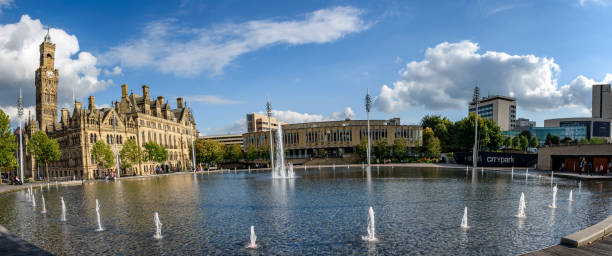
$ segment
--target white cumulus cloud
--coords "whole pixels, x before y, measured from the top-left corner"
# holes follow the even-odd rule
[[[115,76],[120,75],[122,74],[122,70],[119,66],[115,66],[115,67],[109,70],[107,69],[104,70],[104,74],[107,76]]]
[[[272,110],[272,115],[278,120],[287,123],[298,123],[315,122],[328,121],[343,120],[347,117],[354,118],[354,113],[350,107],[345,108],[344,115],[339,112],[334,112],[327,116],[320,114],[301,113],[289,110]]]
[[[47,30],[39,20],[33,19],[24,14],[17,23],[0,25],[0,88],[3,92],[0,96],[0,106],[15,106],[19,92],[19,88],[23,88],[24,105],[30,106],[35,104],[35,86],[34,82],[35,72],[39,65],[39,46],[42,42]],[[97,58],[89,52],[80,51],[77,37],[68,33],[61,29],[51,28],[50,32],[51,40],[56,45],[55,60],[55,68],[59,69],[58,99],[59,107],[68,105],[72,102],[73,88],[77,98],[82,98],[107,87],[112,81],[99,80],[100,69],[96,66]]]
[[[603,81],[597,81],[580,75],[568,84],[559,85],[557,81],[560,69],[553,58],[541,57],[530,55],[514,55],[503,52],[488,51],[480,53],[478,44],[468,41],[462,41],[457,43],[441,43],[434,47],[427,49],[423,60],[409,62],[400,72],[400,79],[391,85],[383,85],[380,92],[375,101],[375,106],[378,110],[388,113],[395,113],[413,106],[423,106],[427,109],[435,110],[452,109],[466,109],[469,101],[471,101],[474,86],[478,83],[482,96],[489,94],[498,94],[516,97],[519,105],[522,109],[533,111],[547,110],[568,106],[590,108],[591,88],[593,84],[612,81],[612,75],[608,74]]]
[[[5,114],[9,115],[10,123],[11,127],[18,127],[19,124],[18,109],[16,105],[11,105],[7,106],[0,106],[0,110],[2,110]],[[35,106],[31,106],[27,107],[24,107],[24,113],[22,121],[22,126],[28,119],[28,114],[31,116],[32,120],[36,120],[36,117]]]
[[[188,28],[182,27],[173,19],[150,23],[145,27],[142,37],[114,47],[104,55],[103,62],[108,65],[118,63],[122,66],[136,68],[153,66],[163,73],[171,73],[182,76],[192,76],[207,71],[217,74],[221,73],[224,67],[243,54],[269,46],[279,44],[297,45],[313,43],[329,43],[349,34],[358,32],[369,28],[361,18],[362,11],[352,7],[335,7],[316,11],[306,14],[302,19],[288,20],[255,20],[237,24],[233,23],[216,25],[204,28]]]

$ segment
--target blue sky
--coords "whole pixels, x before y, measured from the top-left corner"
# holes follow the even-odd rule
[[[164,95],[175,106],[175,97],[187,97],[193,107],[200,132],[208,135],[244,130],[243,120],[246,113],[263,111],[267,96],[271,98],[276,116],[289,122],[341,119],[346,115],[359,119],[365,118],[363,99],[367,89],[377,98],[372,118],[401,117],[403,123],[418,123],[424,114],[442,114],[456,121],[466,115],[472,88],[477,80],[483,94],[514,95],[518,100],[518,116],[536,120],[540,127],[548,117],[590,116],[591,95],[590,86],[595,83],[612,81],[612,58],[611,1],[568,0],[546,1],[187,1],[22,1],[0,0],[0,87],[5,93],[0,96],[0,108],[14,114],[15,99],[21,86],[30,109],[34,101],[34,71],[37,66],[37,48],[48,26],[60,52],[57,66],[60,70],[60,105],[70,106],[73,88],[77,98],[84,103],[88,95],[94,95],[99,106],[120,98],[120,85],[125,83],[136,93],[141,94],[140,85],[149,84],[152,96]]]

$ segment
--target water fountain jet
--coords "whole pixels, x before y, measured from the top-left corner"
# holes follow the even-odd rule
[[[464,210],[464,214],[462,218],[461,224],[461,228],[463,228],[465,229],[469,228],[468,224],[467,207],[465,207]]]
[[[104,230],[101,223],[100,214],[100,205],[98,199],[96,199],[96,209],[95,207],[97,220],[98,229],[95,230],[97,231],[102,231]]]
[[[155,212],[154,216],[154,220],[155,224],[156,232],[154,236],[155,239],[160,239],[163,237],[162,234],[162,224],[159,218],[158,212]]]
[[[63,197],[60,197],[61,203],[61,221],[66,221],[66,208],[65,204],[64,199]]]
[[[43,194],[41,192],[42,200],[42,209],[41,213],[45,214],[47,212],[46,210],[45,199]]]
[[[248,248],[252,249],[256,249],[258,247],[256,243],[257,236],[256,235],[254,230],[254,226],[251,226],[250,229],[250,242],[247,247]]]
[[[569,201],[572,202],[573,200],[573,190],[570,190],[569,197]]]
[[[366,236],[362,236],[362,239],[369,242],[376,242],[377,240],[377,238],[375,236],[375,226],[374,211],[372,207],[370,207],[368,213],[368,221],[369,221],[367,229],[368,235]]]
[[[557,208],[556,205],[556,197],[557,191],[558,189],[556,184],[553,188],[552,203],[550,206],[550,208]]]
[[[526,217],[525,212],[526,205],[525,200],[524,193],[521,193],[521,195],[519,203],[518,213],[517,217],[520,218],[524,218]]]

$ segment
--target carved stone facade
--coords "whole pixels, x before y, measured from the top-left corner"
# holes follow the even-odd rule
[[[193,138],[197,138],[198,133],[195,129],[195,122],[189,110],[184,106],[182,98],[177,98],[177,106],[173,110],[163,96],[151,100],[147,84],[142,86],[142,96],[132,93],[128,95],[128,88],[126,84],[121,85],[122,94],[120,100],[108,108],[98,108],[95,104],[95,97],[90,95],[87,109],[79,102],[75,100],[72,111],[62,107],[59,123],[57,119],[57,90],[59,71],[54,68],[54,55],[55,47],[48,34],[40,47],[40,66],[36,71],[36,122],[29,117],[25,126],[24,139],[26,144],[33,133],[39,130],[47,131],[48,136],[57,140],[62,153],[59,161],[49,165],[50,177],[74,177],[78,179],[90,179],[101,177],[111,170],[100,170],[96,165],[91,154],[91,148],[96,141],[100,140],[109,145],[114,152],[119,152],[127,139],[134,139],[141,148],[149,141],[154,141],[166,148],[169,154],[168,161],[160,166],[156,163],[146,162],[126,170],[121,169],[121,175],[143,175],[154,174],[157,167],[175,171],[192,169],[190,150]],[[44,167],[37,165],[33,156],[26,154],[26,162],[27,176],[44,175]]]

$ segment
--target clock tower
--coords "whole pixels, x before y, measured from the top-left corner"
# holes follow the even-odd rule
[[[36,99],[36,115],[37,121],[41,130],[46,131],[47,125],[55,123],[57,119],[57,92],[59,75],[58,70],[54,68],[55,50],[56,45],[51,42],[49,28],[43,42],[40,45],[39,49],[40,53],[40,63],[38,68],[35,73]]]

